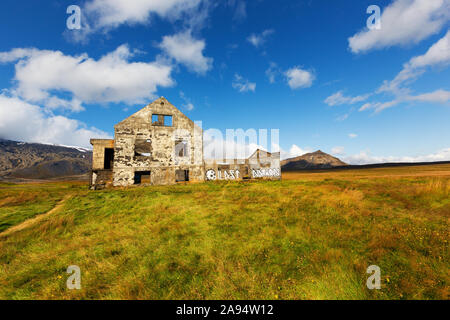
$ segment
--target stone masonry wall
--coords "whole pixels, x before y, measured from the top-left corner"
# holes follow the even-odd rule
[[[160,98],[115,126],[115,135],[113,181],[114,186],[128,186],[134,184],[134,176],[136,171],[150,171],[151,184],[163,185],[175,183],[175,170],[189,170],[189,181],[204,181],[203,152],[203,134],[201,128],[196,125],[188,118],[164,98]],[[172,127],[152,125],[152,114],[172,115]],[[151,141],[151,156],[135,155],[136,140],[141,141]],[[175,142],[184,139],[187,143],[187,154],[183,157],[175,157]]]
[[[281,180],[280,153],[269,153],[258,149],[254,154],[247,159],[234,159],[212,160],[205,160],[205,168],[206,180],[214,181],[217,180],[241,180],[252,179],[275,180]]]

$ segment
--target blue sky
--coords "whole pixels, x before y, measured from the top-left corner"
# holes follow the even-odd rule
[[[295,1],[191,0],[107,1],[103,0],[69,1],[4,1],[0,16],[0,137],[8,139],[89,147],[89,138],[113,136],[113,125],[160,96],[164,96],[192,119],[202,121],[204,129],[280,129],[280,149],[284,158],[320,149],[353,163],[450,160],[450,35],[449,31],[450,5],[447,0],[354,0],[338,1],[316,0]],[[375,4],[381,8],[381,29],[371,31],[366,27],[367,7]],[[79,5],[82,14],[80,30],[69,30],[66,25],[68,5]]]

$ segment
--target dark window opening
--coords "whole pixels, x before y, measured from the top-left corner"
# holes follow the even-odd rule
[[[188,182],[189,180],[189,170],[176,170],[176,182]]]
[[[114,149],[112,148],[105,148],[104,165],[104,169],[112,169],[113,165],[114,157]]]
[[[134,180],[134,184],[150,184],[150,171],[139,171],[135,172]]]
[[[172,126],[172,116],[170,115],[152,114],[152,125],[157,126]]]
[[[151,140],[149,139],[136,139],[135,142],[135,157],[151,157],[152,147]]]
[[[188,145],[187,141],[181,140],[176,140],[175,143],[175,153],[176,157],[187,157],[188,155],[188,149],[187,147]]]

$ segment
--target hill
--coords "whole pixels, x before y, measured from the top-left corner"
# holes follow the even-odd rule
[[[321,169],[327,169],[344,166],[348,165],[339,159],[321,151],[322,150],[317,151],[312,153],[308,153],[298,157],[288,159],[281,161],[281,166],[283,170],[298,170]]]
[[[83,175],[89,172],[92,160],[92,151],[85,149],[76,147],[72,147],[33,143],[28,143],[0,139],[0,178],[5,179],[48,179],[72,176]]]

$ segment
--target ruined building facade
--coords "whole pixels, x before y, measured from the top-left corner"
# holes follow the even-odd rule
[[[203,130],[163,97],[161,97],[129,117],[114,126],[115,134],[114,140],[108,139],[90,139],[93,147],[93,162],[90,185],[94,189],[112,186],[127,186],[139,184],[160,185],[174,184],[180,182],[201,182],[207,180],[238,180],[255,178],[268,179],[281,179],[279,152],[272,154],[258,150],[248,159],[241,160],[203,161]]]

